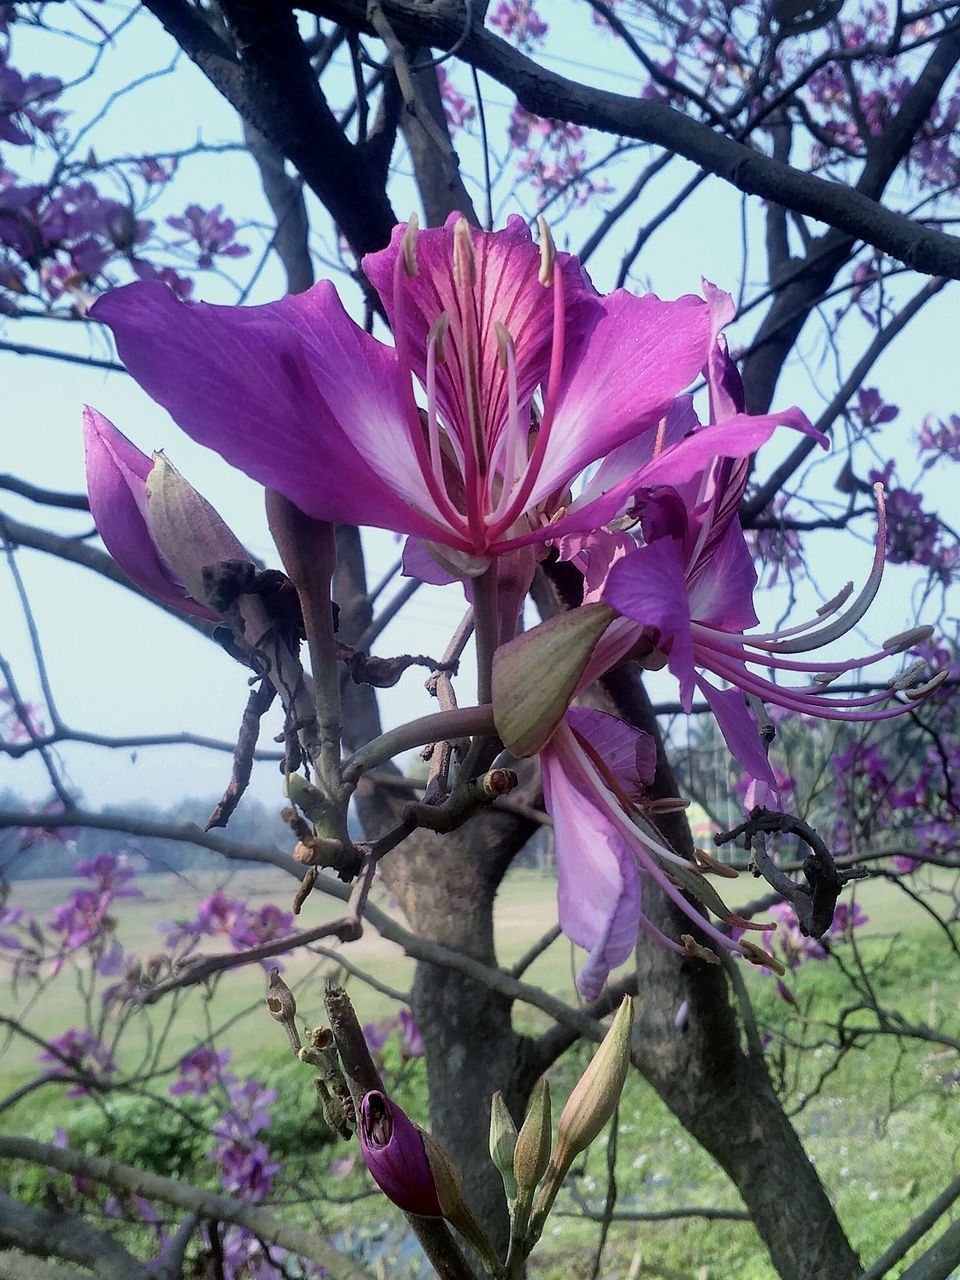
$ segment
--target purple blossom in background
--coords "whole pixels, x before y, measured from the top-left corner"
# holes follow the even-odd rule
[[[764,585],[767,589],[776,586],[783,571],[788,575],[803,567],[802,542],[799,531],[775,524],[785,519],[785,510],[789,500],[788,495],[780,494],[764,509],[759,518],[760,522],[769,523],[772,527],[749,530],[746,535],[753,554],[769,571]]]
[[[216,1085],[227,1085],[236,1078],[225,1069],[231,1058],[230,1050],[217,1051],[212,1046],[201,1045],[180,1060],[178,1079],[170,1086],[169,1091],[172,1095],[190,1095],[196,1097],[204,1097]]]
[[[476,108],[455,86],[451,77],[444,66],[438,66],[436,70],[439,90],[447,122],[453,132],[458,131],[476,116]]]
[[[925,417],[918,436],[919,455],[930,454],[923,461],[925,471],[942,459],[960,462],[960,415],[952,414],[946,420],[938,419],[931,415]]]
[[[863,912],[858,903],[849,903],[839,902],[836,907],[833,921],[829,930],[829,934],[849,938],[854,929],[861,927],[869,922],[869,918]]]
[[[249,247],[236,243],[235,238],[237,227],[232,219],[222,217],[223,205],[218,205],[210,210],[204,210],[199,205],[191,204],[182,215],[171,216],[166,219],[167,224],[173,228],[187,233],[187,239],[177,242],[180,246],[195,245],[197,252],[196,266],[201,269],[212,268],[214,257],[238,258],[246,256],[250,252]]]
[[[22,949],[23,944],[16,933],[5,932],[18,927],[23,914],[22,909],[5,907],[0,910],[0,949],[17,951]]]
[[[530,0],[500,0],[495,9],[488,17],[489,25],[501,32],[503,36],[514,41],[520,48],[531,50],[542,41],[548,30],[547,24],[538,14]]]
[[[116,1065],[109,1050],[96,1035],[87,1030],[69,1029],[60,1035],[49,1039],[48,1043],[50,1047],[39,1055],[39,1061],[53,1063],[62,1070],[69,1069],[95,1077],[108,1077],[116,1071]],[[73,1098],[86,1096],[90,1091],[86,1086],[79,1084],[69,1090],[67,1096]]]
[[[11,691],[4,686],[0,691],[0,740],[13,744],[24,742],[43,735],[44,730],[43,723],[39,716],[41,709],[37,703],[21,703],[19,707]]]
[[[259,1203],[272,1191],[274,1177],[281,1167],[279,1163],[270,1159],[270,1151],[264,1143],[258,1141],[249,1146],[235,1140],[219,1145],[210,1155],[219,1165],[221,1185],[225,1191],[237,1195],[246,1202]]]
[[[397,1018],[399,1030],[401,1056],[405,1059],[412,1059],[424,1057],[424,1045],[421,1033],[412,1011],[403,1007],[399,1012]]]
[[[49,106],[49,102],[61,92],[63,85],[59,79],[32,74],[25,77],[7,63],[5,50],[0,49],[0,141],[15,146],[29,146],[35,142],[37,133],[52,136],[65,113]]]
[[[224,1137],[239,1138],[262,1131],[271,1125],[270,1107],[276,1100],[278,1091],[265,1087],[253,1078],[242,1081],[233,1080],[226,1086],[230,1105],[223,1118],[214,1128],[214,1132]]]
[[[862,426],[867,429],[874,429],[895,419],[899,414],[899,407],[884,402],[877,388],[860,388],[857,393],[855,403],[851,410],[854,415],[858,418]]]
[[[893,869],[900,874],[911,874],[923,865],[921,860],[916,858],[904,855],[895,855],[892,860]]]

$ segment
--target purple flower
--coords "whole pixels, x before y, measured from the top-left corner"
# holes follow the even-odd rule
[[[829,930],[830,934],[849,938],[855,928],[859,928],[869,922],[869,918],[863,912],[858,903],[838,903],[835,911],[834,918]]]
[[[917,870],[922,865],[922,860],[904,855],[895,855],[892,860],[892,865],[895,871],[901,874],[910,874]]]
[[[419,1129],[393,1101],[380,1091],[370,1091],[362,1098],[359,1122],[359,1142],[362,1155],[369,1171],[378,1185],[390,1200],[406,1212],[431,1217],[442,1216],[436,1186]]]
[[[405,1059],[423,1058],[425,1050],[421,1032],[412,1011],[403,1007],[398,1014],[397,1020],[399,1028],[400,1048],[401,1056]]]
[[[169,1087],[169,1092],[174,1095],[189,1094],[196,1097],[204,1097],[214,1086],[227,1084],[235,1079],[231,1073],[224,1071],[231,1057],[230,1050],[216,1051],[212,1046],[202,1045],[179,1060],[179,1078]]]
[[[19,923],[23,913],[21,908],[9,908],[5,907],[0,910],[0,949],[13,950],[21,950],[23,945],[15,933],[3,931],[19,927]]]
[[[269,1150],[264,1143],[258,1142],[248,1145],[241,1142],[230,1142],[210,1154],[220,1165],[221,1183],[225,1190],[238,1196],[245,1201],[260,1202],[272,1191],[274,1177],[281,1167],[280,1163],[271,1160]]]
[[[107,1077],[116,1070],[116,1065],[109,1050],[96,1035],[86,1030],[70,1029],[60,1035],[49,1040],[49,1049],[39,1055],[39,1060],[55,1064],[62,1069],[74,1069],[77,1073],[96,1077]],[[78,1085],[68,1091],[68,1097],[74,1098],[86,1096],[90,1091],[85,1085]]]
[[[706,363],[711,343],[711,311],[696,297],[670,302],[618,292],[603,299],[592,290],[574,257],[556,253],[548,237],[540,251],[518,217],[499,233],[480,232],[455,216],[445,226],[417,233],[414,224],[396,229],[391,246],[364,259],[364,269],[382,299],[397,340],[395,349],[379,343],[348,318],[330,282],[264,307],[238,308],[179,304],[167,289],[139,283],[112,292],[97,302],[94,315],[114,329],[121,357],[136,379],[193,436],[315,518],[385,527],[424,540],[448,571],[461,578],[482,572],[489,556],[576,529],[595,528],[597,515],[586,505],[548,528],[571,481],[595,459],[642,433],[654,433],[666,410]],[[530,450],[530,404],[537,386],[544,391],[544,409]],[[416,402],[416,383],[426,390],[426,431]]]
[[[249,247],[235,243],[236,225],[231,219],[222,217],[223,205],[218,205],[210,210],[204,210],[196,204],[187,207],[183,215],[167,217],[168,226],[188,233],[188,239],[179,243],[186,245],[193,242],[197,249],[197,266],[202,269],[210,269],[215,256],[235,258],[246,256],[250,252]]]

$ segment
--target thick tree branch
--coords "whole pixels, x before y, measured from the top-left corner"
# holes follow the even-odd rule
[[[38,1209],[20,1202],[0,1188],[0,1243],[16,1247],[33,1256],[59,1258],[85,1266],[103,1280],[149,1280],[152,1273],[111,1236],[92,1227],[77,1217],[52,1207]],[[0,1138],[0,1143],[6,1144],[18,1140]]]

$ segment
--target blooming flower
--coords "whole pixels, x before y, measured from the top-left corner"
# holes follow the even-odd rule
[[[712,341],[711,309],[692,296],[672,303],[624,292],[598,296],[572,256],[556,253],[547,232],[539,250],[518,217],[497,233],[480,232],[455,216],[444,227],[418,232],[414,222],[396,229],[391,246],[364,259],[364,269],[382,299],[397,345],[389,348],[367,334],[346,314],[331,282],[261,307],[239,308],[184,304],[159,285],[135,284],[110,292],[96,304],[93,314],[113,328],[121,358],[138,382],[195,438],[315,518],[388,528],[426,541],[457,577],[481,573],[492,555],[572,529],[591,529],[598,521],[587,503],[563,519],[567,490],[577,474],[599,457],[641,433],[654,431],[674,399],[706,364]]]

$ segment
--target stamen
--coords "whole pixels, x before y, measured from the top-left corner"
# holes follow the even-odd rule
[[[657,457],[663,450],[665,440],[666,424],[666,415],[659,422],[653,449],[653,458]]]
[[[899,674],[888,682],[888,687],[894,690],[906,690],[916,686],[921,682],[930,678],[930,668],[925,660],[921,659],[912,663]]]
[[[934,628],[930,626],[920,626],[897,634],[884,641],[881,646],[884,650],[890,653],[901,653],[929,640],[934,633]]]
[[[416,245],[419,227],[417,214],[412,212],[401,238],[401,249],[404,271],[408,278],[415,278],[418,274],[418,268],[416,256]]]
[[[507,375],[508,412],[506,425],[501,432],[490,458],[487,482],[490,502],[493,509],[490,519],[495,521],[509,503],[511,490],[515,477],[509,466],[509,454],[517,452],[515,443],[521,431],[519,416],[515,342],[506,326],[497,320],[494,324],[498,348],[498,362]],[[501,489],[494,506],[494,489],[498,468],[501,479]]]
[[[819,631],[797,639],[770,644],[771,651],[781,653],[809,651],[826,645],[853,628],[867,611],[876,596],[883,574],[885,559],[886,533],[885,505],[883,486],[879,483],[873,487],[877,505],[878,527],[874,561],[869,575],[861,591],[848,610]]]
[[[554,240],[547,221],[542,215],[538,215],[537,222],[541,237],[540,244],[540,253],[541,263],[539,275],[539,281],[542,286],[551,286],[554,281],[554,269],[556,257],[556,249]]]
[[[949,677],[948,669],[942,669],[928,681],[924,684],[905,691],[906,696],[914,701],[923,699],[943,685]]]
[[[456,224],[454,230],[454,275],[457,286],[462,287],[466,284],[470,286],[475,285],[477,279],[476,264],[473,241],[469,223],[462,216]]]

